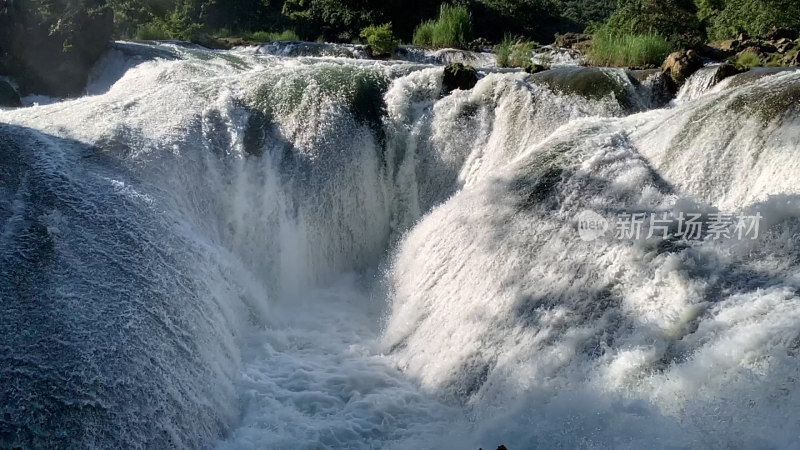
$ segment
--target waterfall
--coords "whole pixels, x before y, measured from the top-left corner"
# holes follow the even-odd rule
[[[411,61],[359,59],[359,50],[289,43],[234,51],[211,51],[181,43],[116,43],[95,69],[85,97],[0,112],[0,296],[4,320],[0,324],[0,447],[307,448],[508,448],[711,447],[789,447],[796,441],[798,390],[800,183],[797,97],[800,71],[735,78],[708,89],[707,70],[693,77],[677,101],[663,106],[657,81],[642,82],[625,70],[565,67],[533,75],[482,69],[475,87],[442,95],[443,68]],[[614,228],[592,240],[581,238],[581,219],[588,211],[610,224],[625,213],[674,218],[686,213],[762,216],[759,239],[691,239],[679,236],[673,220],[665,238],[620,239]]]

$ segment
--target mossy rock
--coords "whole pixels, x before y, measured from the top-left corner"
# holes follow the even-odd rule
[[[523,69],[526,73],[533,74],[545,71],[550,69],[550,68],[544,65],[537,64],[535,63],[530,63],[525,65]]]
[[[739,74],[749,70],[738,65],[731,61],[727,61],[719,66],[712,79],[712,84],[715,85],[725,79]]]

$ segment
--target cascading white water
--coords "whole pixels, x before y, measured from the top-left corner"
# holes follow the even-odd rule
[[[571,69],[546,75],[484,73],[475,88],[441,97],[442,69],[398,62],[276,57],[250,52],[212,52],[187,46],[119,43],[96,69],[86,97],[46,106],[0,112],[0,262],[4,320],[0,327],[0,378],[3,382],[0,445],[54,445],[67,439],[76,447],[376,448],[581,447],[789,447],[797,428],[797,331],[800,320],[798,257],[800,222],[795,95],[800,79],[794,71],[726,86],[652,112],[651,93],[623,71]],[[766,217],[759,241],[581,240],[575,228],[578,212],[589,209],[608,217],[628,210],[674,214],[686,209],[760,212]]]
[[[479,68],[489,68],[497,66],[496,58],[495,54],[487,51],[480,52],[449,48],[433,50],[424,47],[410,46],[398,46],[393,53],[393,58],[406,61],[428,64],[446,64],[459,63],[473,66]]]

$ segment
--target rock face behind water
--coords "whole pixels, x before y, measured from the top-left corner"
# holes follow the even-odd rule
[[[97,60],[108,47],[113,29],[113,13],[108,8],[90,12],[83,10],[64,12],[65,17],[57,17],[54,24],[49,21],[39,22],[29,14],[13,10],[7,12],[0,25],[0,73],[12,77],[20,86],[22,92],[64,97],[81,95],[84,91],[89,71]],[[71,25],[58,28],[67,19]]]
[[[464,65],[460,63],[456,63],[445,66],[442,87],[442,91],[444,95],[448,94],[456,89],[469,90],[477,84],[478,78],[477,72],[473,67]]]
[[[703,62],[699,55],[693,50],[675,52],[669,55],[662,66],[662,71],[672,79],[676,86],[680,86],[695,72],[703,67]]]
[[[17,107],[21,106],[21,102],[19,96],[13,86],[4,80],[0,80],[0,107]]]

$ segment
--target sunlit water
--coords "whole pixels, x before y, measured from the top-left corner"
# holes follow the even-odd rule
[[[441,96],[442,67],[408,62],[346,59],[324,55],[277,57],[254,51],[213,52],[189,46],[118,43],[97,67],[85,98],[0,113],[0,296],[4,315],[0,325],[0,446],[131,448],[197,447],[244,448],[507,448],[790,448],[800,439],[800,363],[800,180],[799,72],[791,71],[710,86],[706,70],[695,76],[672,105],[655,110],[650,88],[617,69],[569,69],[557,79],[520,73],[484,73],[475,88]],[[692,240],[679,238],[614,239],[613,232],[589,242],[579,238],[577,215],[588,209],[608,218],[631,212],[676,216],[681,212],[763,215],[758,240]]]

